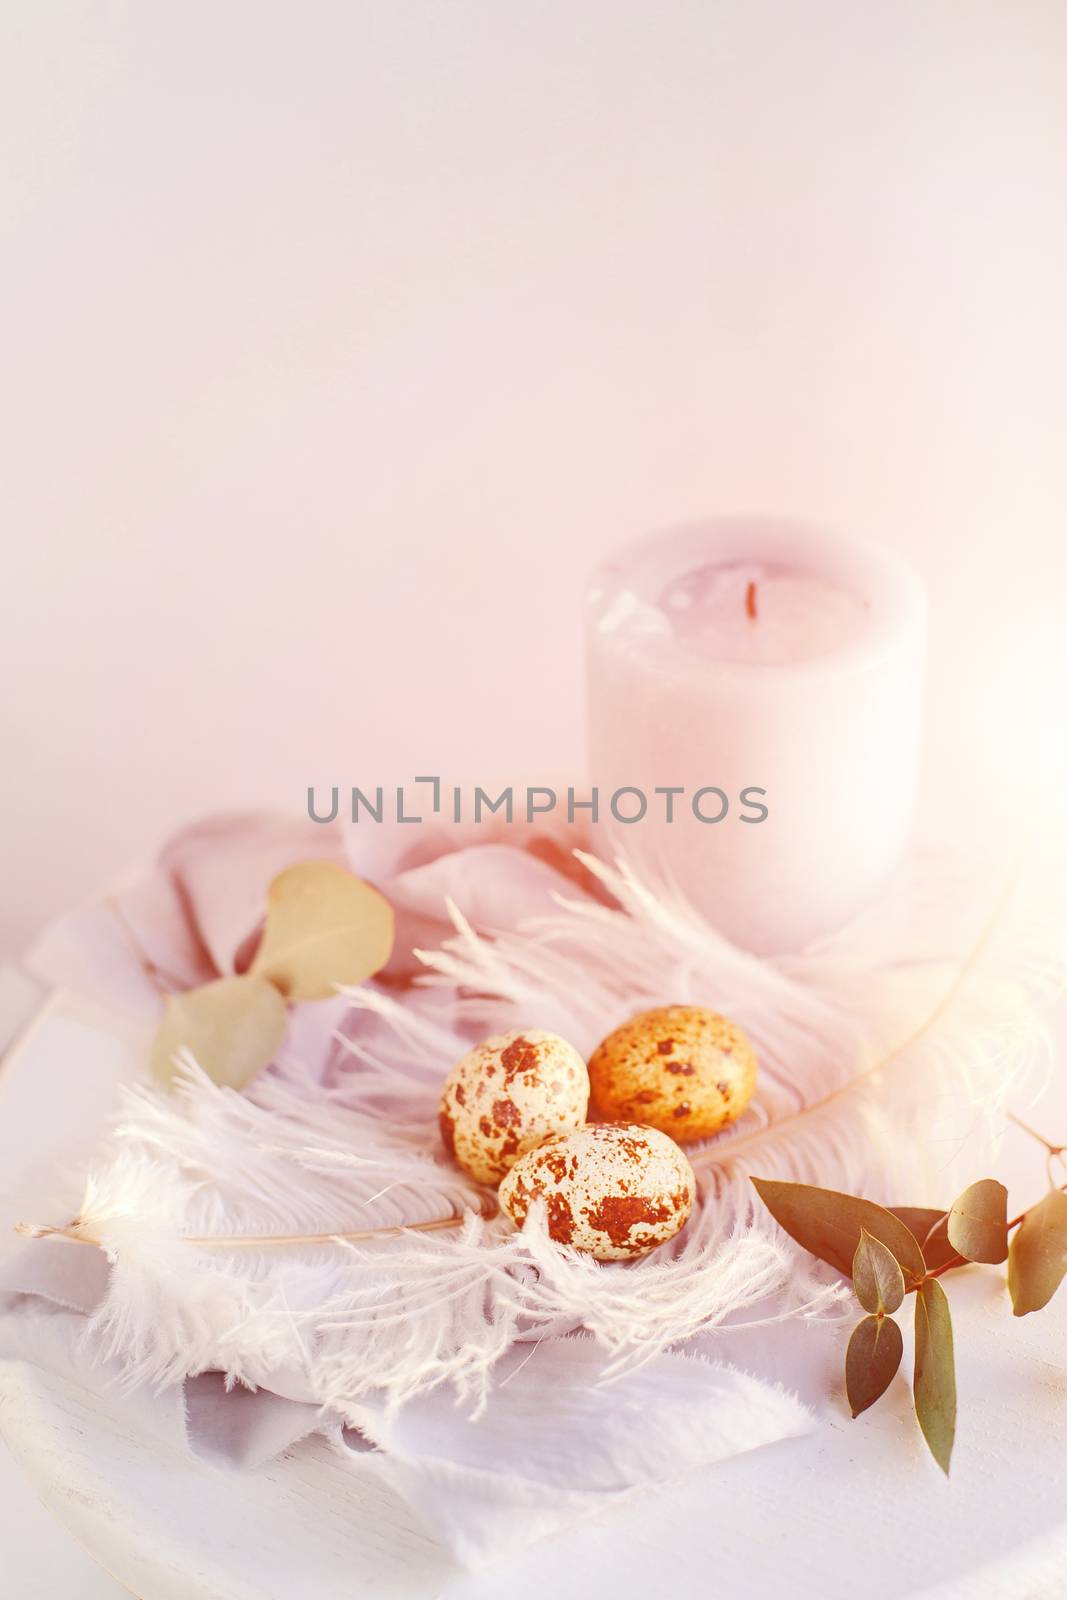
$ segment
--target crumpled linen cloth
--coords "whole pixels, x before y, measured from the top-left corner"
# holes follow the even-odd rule
[[[579,837],[520,827],[345,830],[268,815],[209,818],[168,843],[152,870],[53,925],[24,958],[24,972],[71,1003],[43,1022],[23,1045],[12,1093],[0,1093],[5,1138],[23,1117],[26,1166],[0,1178],[0,1360],[25,1360],[108,1394],[139,1429],[228,1470],[254,1469],[313,1432],[323,1433],[358,1474],[379,1473],[412,1505],[429,1531],[463,1564],[478,1565],[608,1505],[764,1445],[809,1431],[831,1388],[832,1340],[811,1338],[803,1323],[714,1337],[714,1362],[698,1343],[603,1383],[604,1358],[591,1340],[578,1336],[517,1346],[503,1359],[488,1407],[475,1419],[442,1388],[390,1414],[385,1406],[363,1405],[358,1432],[287,1392],[283,1373],[273,1390],[226,1390],[220,1375],[207,1373],[161,1395],[128,1392],[94,1352],[85,1327],[110,1270],[100,1253],[71,1243],[21,1241],[6,1230],[16,1219],[63,1220],[77,1212],[84,1167],[113,1118],[120,1084],[143,1076],[147,1044],[160,1012],[160,988],[187,987],[245,967],[254,951],[270,878],[295,861],[328,858],[350,866],[385,892],[397,911],[397,949],[380,981],[413,1005],[442,1003],[441,995],[411,988],[416,948],[438,943],[450,931],[445,906],[450,897],[483,933],[504,930],[554,904],[552,896],[601,893],[570,852]],[[337,1063],[337,1032],[362,1025],[341,999],[294,1007],[286,1045],[327,1082]]]

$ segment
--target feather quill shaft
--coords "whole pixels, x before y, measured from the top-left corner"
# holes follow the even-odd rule
[[[346,1244],[399,1236],[407,1232],[432,1231],[459,1226],[466,1219],[464,1214],[407,1224],[373,1228],[352,1232],[293,1233],[287,1234],[199,1235],[183,1236],[181,1242],[194,1247],[211,1248],[268,1248],[311,1245]],[[14,1227],[15,1232],[31,1239],[61,1238],[98,1248],[105,1248],[103,1241],[82,1230],[76,1223],[64,1227],[41,1224],[16,1223]]]

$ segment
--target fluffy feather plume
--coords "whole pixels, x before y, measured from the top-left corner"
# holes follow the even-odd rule
[[[586,855],[581,859],[618,901],[618,911],[591,901],[561,901],[559,915],[537,919],[491,941],[480,937],[452,907],[458,934],[439,951],[423,953],[432,983],[458,989],[467,1020],[494,1031],[520,1026],[549,1006],[552,1026],[586,1052],[634,1011],[671,1001],[711,1005],[743,1024],[758,1052],[760,1077],[754,1103],[734,1127],[690,1155],[714,1197],[716,1217],[735,1226],[752,1220],[750,1172],[860,1189],[872,1197],[900,1201],[899,1184],[951,1183],[945,1148],[982,1137],[987,1145],[1000,1134],[1006,1098],[1031,1092],[1049,1057],[1041,1007],[1067,983],[1067,876],[1062,867],[976,871],[973,863],[939,857],[918,864],[905,883],[844,932],[795,957],[759,958],[732,946],[684,902],[653,891],[621,863],[612,868]]]
[[[218,1088],[188,1062],[175,1101],[134,1089],[110,1159],[90,1177],[81,1214],[69,1234],[104,1248],[113,1264],[108,1293],[92,1322],[92,1336],[125,1365],[130,1382],[164,1385],[200,1371],[222,1369],[233,1381],[277,1387],[340,1411],[364,1394],[383,1393],[395,1404],[447,1380],[476,1403],[483,1400],[493,1366],[518,1337],[542,1339],[582,1323],[627,1366],[764,1298],[782,1278],[783,1252],[768,1241],[742,1236],[721,1244],[719,1270],[703,1272],[704,1252],[693,1245],[682,1259],[648,1264],[639,1279],[553,1245],[536,1224],[518,1234],[504,1218],[480,1215],[486,1195],[430,1153],[437,1145],[427,1115],[397,1134],[394,1123],[346,1106],[342,1092],[311,1100],[288,1085],[267,1080],[252,1099]],[[459,1213],[463,1224],[449,1236],[415,1232],[355,1242],[353,1231],[417,1224]],[[687,1308],[661,1324],[660,1303],[681,1295]],[[424,1111],[436,1106],[436,1086],[428,1086]]]
[[[1005,1097],[1040,1059],[1042,1038],[1034,1001],[1061,984],[1067,969],[1067,923],[1062,876],[1012,874],[1006,890],[942,862],[924,870],[859,924],[799,957],[770,961],[736,950],[679,902],[654,894],[627,869],[583,858],[617,903],[561,899],[557,911],[484,938],[452,907],[456,935],[425,961],[422,999],[403,1006],[374,986],[350,993],[357,1016],[347,1061],[326,1090],[295,1072],[263,1079],[247,1097],[218,1089],[189,1064],[174,1100],[135,1090],[110,1155],[91,1178],[76,1233],[105,1247],[113,1263],[109,1292],[92,1326],[135,1381],[165,1383],[211,1367],[340,1409],[375,1391],[397,1404],[447,1381],[475,1403],[484,1398],[494,1365],[513,1343],[587,1328],[623,1371],[696,1334],[748,1318],[827,1309],[840,1291],[810,1280],[767,1216],[752,1205],[751,1172],[855,1189],[894,1202],[944,1201],[951,1191],[943,1171],[933,1194],[930,1154],[1001,1123]],[[536,1216],[517,1234],[505,1220],[479,1214],[485,1197],[441,1159],[434,1118],[441,1080],[474,1034],[536,1025],[559,1031],[585,1053],[633,1011],[671,1001],[710,1004],[739,1020],[761,1059],[758,1098],[732,1131],[693,1153],[702,1191],[694,1216],[679,1238],[638,1262],[605,1267],[549,1242]],[[353,1240],[361,1229],[423,1224],[459,1213],[465,1218],[456,1230]]]

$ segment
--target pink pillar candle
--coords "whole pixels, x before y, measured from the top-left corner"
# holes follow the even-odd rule
[[[644,876],[672,884],[730,939],[759,952],[795,950],[844,923],[886,883],[907,845],[915,794],[922,706],[926,605],[922,584],[907,565],[884,550],[803,525],[760,519],[723,519],[660,533],[631,546],[599,571],[589,595],[587,649],[590,777],[598,793],[601,852],[627,857]],[[641,810],[637,796],[612,796],[634,788],[649,802],[639,821],[622,821]]]

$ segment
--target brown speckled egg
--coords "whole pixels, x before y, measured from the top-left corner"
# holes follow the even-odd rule
[[[576,1050],[562,1038],[546,1031],[526,1030],[492,1037],[475,1047],[455,1067],[445,1083],[438,1117],[445,1146],[461,1167],[478,1182],[495,1185],[525,1152],[535,1148],[549,1135],[574,1129],[584,1124],[589,1100],[589,1081],[585,1062]]]
[[[609,1035],[598,1047],[588,1063],[595,1116],[609,1121],[641,1121],[684,1143],[710,1136],[735,1120],[751,1100],[756,1084],[756,1055],[741,1028],[712,1010],[690,1005],[671,1005],[639,1013]]]
[[[652,1128],[635,1125],[589,1124],[572,1133],[553,1136],[518,1160],[499,1188],[500,1207],[520,1226],[534,1200],[544,1201],[549,1236],[602,1260],[621,1260],[639,1256],[674,1236],[689,1218],[696,1196],[695,1178],[687,1157],[671,1139]]]

